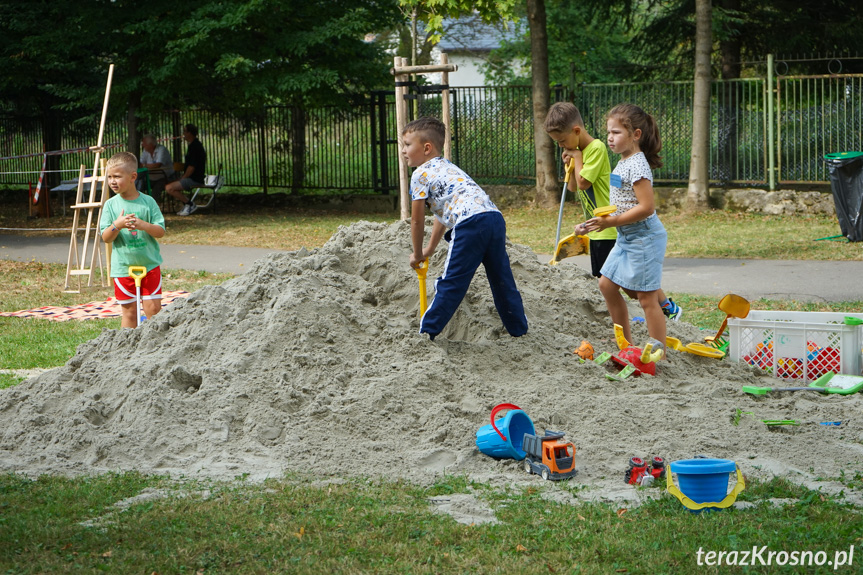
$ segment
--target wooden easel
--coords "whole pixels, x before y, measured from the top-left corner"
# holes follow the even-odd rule
[[[391,72],[395,77],[395,88],[398,150],[397,154],[399,166],[400,213],[402,221],[410,218],[410,200],[408,190],[409,185],[408,168],[406,161],[403,157],[401,151],[403,144],[402,132],[407,123],[408,111],[406,97],[409,91],[408,80],[410,74],[441,73],[442,121],[446,128],[443,154],[446,159],[451,160],[450,104],[449,99],[449,72],[457,71],[457,65],[448,63],[447,56],[444,52],[441,56],[441,65],[430,65],[408,66],[408,58],[396,57]]]
[[[101,277],[100,285],[105,287],[105,276],[101,253],[101,239],[98,229],[102,208],[107,200],[109,194],[105,178],[105,160],[100,157],[103,150],[102,145],[114,65],[109,66],[107,84],[97,142],[90,150],[95,152],[94,166],[91,177],[85,177],[85,165],[80,166],[75,204],[71,206],[73,213],[73,219],[64,291],[68,293],[80,293],[82,288],[81,283],[82,276],[88,276],[87,287],[93,287],[93,274],[97,261]],[[83,243],[79,249],[77,236],[82,211],[86,211],[86,224]],[[96,228],[92,239],[93,247],[89,267],[86,267],[88,246],[91,240],[90,235],[93,230],[94,216]],[[84,187],[87,183],[91,184],[87,201],[83,201]],[[73,277],[77,277],[77,289],[71,289],[70,284]],[[101,188],[101,195],[97,197],[97,192]]]

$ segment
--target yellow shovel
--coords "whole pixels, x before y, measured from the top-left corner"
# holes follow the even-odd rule
[[[128,270],[129,276],[134,279],[136,288],[136,308],[137,326],[140,326],[145,317],[142,318],[143,315],[141,297],[141,281],[145,276],[147,272],[146,267],[142,266],[129,266]]]
[[[725,356],[725,352],[701,343],[690,343],[685,345],[681,343],[680,339],[670,336],[666,336],[666,347],[680,351],[711,358],[720,359]]]
[[[726,313],[726,317],[723,321],[715,336],[708,336],[704,338],[707,343],[714,346],[718,345],[718,341],[726,329],[728,319],[732,317],[740,319],[746,318],[750,310],[750,305],[749,301],[742,297],[734,294],[727,294],[722,298],[718,304],[718,308]]]
[[[562,260],[569,257],[584,254],[589,254],[589,238],[585,235],[580,235],[572,234],[559,241],[553,257],[549,264],[556,265]],[[610,205],[596,208],[593,213],[594,217],[604,217],[614,213],[617,209],[617,205]],[[569,174],[567,172],[567,179]]]
[[[614,213],[617,209],[617,205],[609,205],[595,208],[593,212],[594,217],[605,217],[610,215]]]
[[[558,259],[558,252],[560,249],[561,240],[560,236],[564,209],[567,189],[571,174],[574,168],[574,159],[571,158],[569,164],[565,166],[565,177],[561,196],[559,214],[555,242],[555,255],[549,264],[556,265],[562,258]]]
[[[566,258],[578,255],[589,254],[589,237],[572,234],[560,240],[558,244],[553,257],[549,264],[556,265],[561,261]]]
[[[427,308],[427,303],[426,280],[428,268],[428,259],[421,261],[420,266],[414,270],[417,274],[419,283],[420,309],[420,319],[423,316]]]

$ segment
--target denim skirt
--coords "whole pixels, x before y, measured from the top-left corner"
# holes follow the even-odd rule
[[[667,243],[667,232],[655,212],[644,220],[616,228],[618,233],[616,242],[601,270],[601,274],[619,286],[635,291],[652,291],[660,289],[663,264]]]

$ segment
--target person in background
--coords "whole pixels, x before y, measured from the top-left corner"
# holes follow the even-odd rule
[[[175,176],[171,155],[166,147],[158,143],[156,137],[152,134],[144,134],[142,141],[142,152],[140,158],[140,165],[147,168],[153,196],[156,197],[161,191],[165,189],[167,183],[174,180]]]
[[[184,207],[176,215],[187,216],[197,211],[197,207],[185,193],[195,188],[203,186],[206,169],[206,152],[198,137],[198,128],[192,124],[186,124],[183,131],[183,137],[188,145],[185,157],[184,172],[179,176],[179,180],[168,183],[165,189],[168,194],[184,203]]]

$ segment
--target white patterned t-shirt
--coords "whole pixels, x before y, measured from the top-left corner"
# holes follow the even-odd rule
[[[474,215],[485,212],[499,211],[484,190],[456,165],[442,157],[436,157],[416,168],[411,177],[410,194],[412,200],[426,200],[433,214],[449,230],[462,221]]]
[[[614,215],[620,215],[638,205],[638,201],[632,185],[640,179],[648,179],[652,185],[653,180],[650,166],[643,152],[638,152],[628,157],[619,161],[612,172],[610,183],[610,203],[618,207]]]

